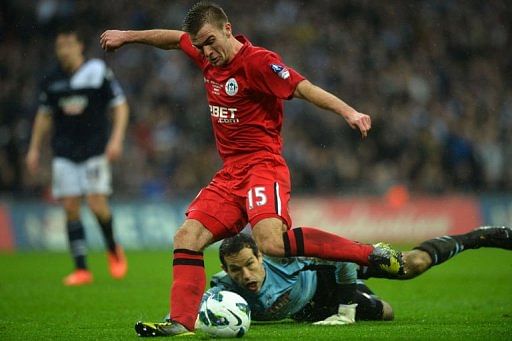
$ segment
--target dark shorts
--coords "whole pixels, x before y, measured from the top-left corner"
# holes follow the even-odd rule
[[[324,320],[326,318],[337,313],[340,302],[336,292],[339,288],[335,281],[334,271],[327,270],[317,271],[318,278],[316,294],[303,309],[292,316],[292,319],[303,322],[312,322]],[[362,281],[358,281],[353,301],[358,304],[356,310],[356,320],[382,320],[383,312],[383,305],[381,299],[372,292]]]

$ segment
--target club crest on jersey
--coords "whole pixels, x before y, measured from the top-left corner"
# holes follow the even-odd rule
[[[63,97],[59,99],[58,104],[64,114],[72,116],[79,115],[83,113],[85,109],[88,105],[89,100],[86,96],[78,95],[73,95],[75,96]]]
[[[236,78],[231,78],[226,82],[225,87],[225,91],[229,96],[233,96],[237,94],[238,90],[238,85],[236,80],[234,79]]]
[[[285,67],[281,65],[275,64],[271,64],[270,66],[273,72],[275,72],[280,78],[285,79],[289,78],[290,74],[289,70]]]

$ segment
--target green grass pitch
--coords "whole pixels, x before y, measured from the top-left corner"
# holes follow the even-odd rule
[[[95,284],[83,287],[69,288],[61,285],[61,279],[71,268],[71,261],[66,253],[28,253],[0,254],[0,340],[133,340],[138,339],[132,327],[137,320],[159,321],[167,312],[171,262],[170,252],[154,251],[127,252],[129,260],[129,273],[124,281],[115,281],[108,276],[105,256],[101,253],[92,253],[89,258],[89,264],[95,276]],[[363,322],[348,326],[320,327],[286,321],[278,323],[260,324],[254,323],[245,338],[249,340],[270,340],[387,339],[428,339],[432,340],[463,339],[512,340],[512,252],[493,249],[482,249],[466,252],[412,281],[368,280],[369,287],[394,307],[395,320],[391,322]],[[206,252],[206,262],[209,275],[219,270],[219,264],[214,249]],[[197,335],[180,339],[205,339],[206,335]]]

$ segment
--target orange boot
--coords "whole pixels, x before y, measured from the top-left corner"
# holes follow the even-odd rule
[[[85,269],[76,269],[76,270],[67,276],[63,279],[63,284],[67,286],[79,286],[89,284],[93,282],[93,277],[91,272]]]
[[[115,254],[114,252],[108,252],[108,260],[110,273],[113,278],[117,279],[121,279],[125,277],[127,270],[128,266],[126,258],[124,252],[123,248],[119,245],[117,245]]]

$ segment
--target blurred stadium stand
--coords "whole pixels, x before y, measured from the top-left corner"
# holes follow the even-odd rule
[[[510,192],[512,188],[512,23],[512,8],[508,1],[457,1],[443,0],[421,1],[333,1],[251,0],[247,1],[218,1],[227,11],[236,31],[247,35],[253,43],[277,51],[284,59],[312,81],[335,93],[355,107],[373,116],[373,130],[365,142],[339,118],[298,100],[287,102],[284,131],[286,156],[291,168],[294,194],[383,194],[393,185],[404,184],[412,193],[433,194]],[[129,29],[178,28],[186,11],[194,1],[142,1],[2,0],[0,6],[0,192],[3,198],[47,197],[50,181],[49,162],[37,179],[28,177],[23,163],[37,102],[39,82],[54,62],[53,39],[56,28],[64,22],[75,21],[88,38],[88,56],[105,58],[120,80],[128,96],[132,114],[123,160],[116,164],[114,176],[116,198],[163,199],[194,195],[211,177],[220,164],[213,142],[201,74],[182,54],[138,46],[128,47],[111,54],[104,54],[98,44],[100,32],[109,28]]]

